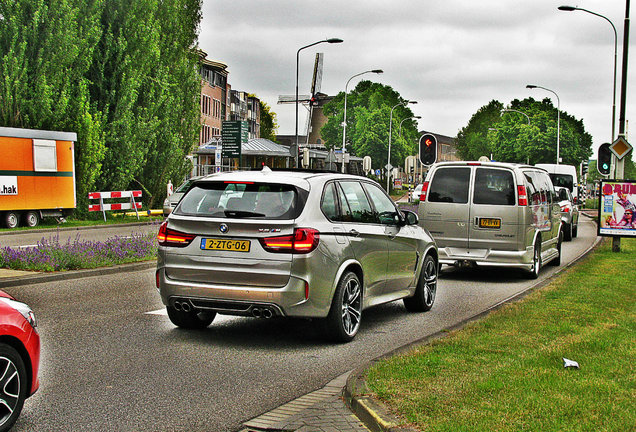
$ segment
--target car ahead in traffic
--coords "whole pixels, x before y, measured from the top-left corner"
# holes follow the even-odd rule
[[[552,183],[546,171],[533,166],[491,162],[444,162],[432,166],[425,181],[418,209],[421,225],[428,230],[437,243],[440,263],[452,265],[467,262],[487,266],[515,267],[527,270],[531,278],[537,278],[542,265],[549,262],[559,266],[563,234],[561,227],[561,212]]]
[[[330,339],[347,342],[353,339],[360,327],[363,309],[402,298],[408,311],[428,311],[433,305],[437,287],[438,259],[435,244],[426,231],[420,227],[416,213],[399,210],[391,199],[377,183],[364,177],[335,173],[287,170],[278,172],[265,167],[260,171],[242,171],[221,174],[197,180],[160,228],[156,284],[171,321],[182,328],[204,328],[210,324],[217,313],[265,318],[278,317],[322,318]]]
[[[415,203],[419,203],[420,197],[422,190],[422,184],[418,184],[413,190],[411,193],[411,202]]]
[[[163,216],[166,217],[170,214],[184,194],[194,182],[201,177],[193,177],[183,182],[170,196],[169,196],[164,200],[163,207]]]
[[[36,320],[32,310],[25,304],[17,301],[7,293],[0,291],[0,426],[0,432],[10,430],[20,414],[26,399],[35,393],[39,386],[38,376],[40,353],[40,338],[36,328]]]
[[[555,187],[566,187],[570,192],[573,198],[573,203],[578,204],[581,197],[579,197],[579,192],[577,176],[577,169],[575,166],[563,164],[536,164],[535,166],[545,169],[548,173]]]
[[[564,240],[569,241],[576,237],[578,233],[579,210],[577,205],[574,203],[574,199],[568,189],[564,187],[555,187],[561,211],[562,225],[563,223]]]

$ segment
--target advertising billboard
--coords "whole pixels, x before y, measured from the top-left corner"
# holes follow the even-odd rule
[[[602,180],[600,185],[599,206],[598,235],[607,236],[636,237],[636,181],[628,180]]]

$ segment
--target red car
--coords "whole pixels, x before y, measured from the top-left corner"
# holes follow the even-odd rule
[[[33,395],[39,386],[38,374],[40,354],[40,337],[36,329],[35,315],[28,305],[17,301],[5,292],[0,291],[0,432],[9,430],[17,419],[22,409],[25,399]]]

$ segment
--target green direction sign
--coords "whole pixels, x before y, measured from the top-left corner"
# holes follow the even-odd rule
[[[246,121],[223,121],[221,133],[222,141],[222,158],[240,158],[242,145],[243,143],[247,143],[248,139],[248,126]]]

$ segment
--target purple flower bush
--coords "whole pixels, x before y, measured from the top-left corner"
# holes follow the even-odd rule
[[[18,270],[41,271],[58,271],[83,269],[110,266],[127,263],[156,259],[157,248],[156,235],[151,233],[145,234],[138,234],[134,233],[130,236],[110,238],[103,242],[98,241],[82,240],[78,234],[73,241],[69,240],[62,245],[59,241],[59,234],[48,239],[42,238],[35,247],[19,248],[5,247],[0,249],[0,267]]]

